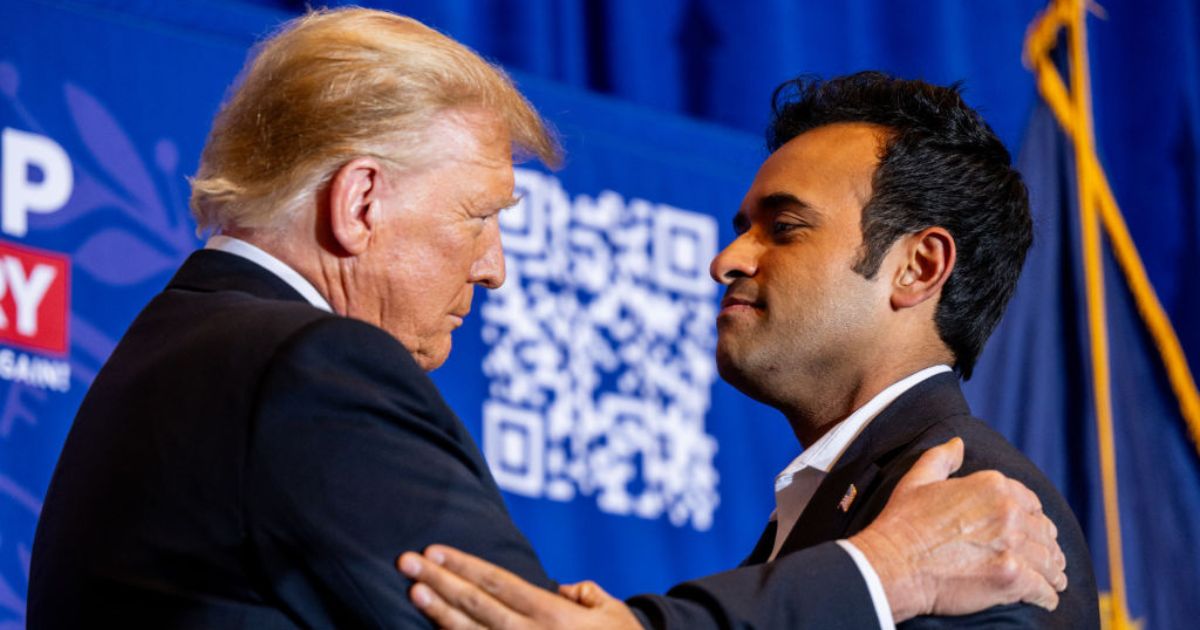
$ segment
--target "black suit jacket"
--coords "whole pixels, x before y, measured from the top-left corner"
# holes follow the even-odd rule
[[[64,446],[41,514],[32,558],[27,617],[29,628],[130,627],[180,628],[425,627],[429,624],[407,601],[408,582],[393,567],[398,554],[437,542],[451,544],[499,564],[540,586],[552,586],[528,543],[512,523],[494,481],[472,438],[406,350],[388,334],[372,325],[317,310],[280,279],[254,263],[228,253],[202,250],[191,256],[168,285],[138,316],[90,387]],[[649,625],[680,628],[745,626],[828,627],[827,619],[851,620],[869,604],[865,585],[846,553],[829,543],[767,567],[750,567],[681,585],[672,597],[648,597],[631,602]]]
[[[1090,555],[1081,529],[1071,509],[1052,483],[1020,452],[971,413],[954,374],[940,374],[918,384],[887,406],[855,439],[818,488],[779,552],[780,557],[827,541],[846,538],[865,528],[882,510],[897,483],[925,451],[956,436],[965,440],[964,465],[954,476],[964,476],[981,470],[994,469],[1028,486],[1039,498],[1045,512],[1058,528],[1058,541],[1067,559],[1068,589],[1060,595],[1060,604],[1053,613],[1028,604],[1001,605],[974,615],[955,617],[920,617],[899,625],[905,628],[975,627],[1069,628],[1080,629],[1099,628],[1097,593]],[[776,529],[772,520],[745,564],[753,565],[765,562],[773,548]],[[846,511],[839,506],[852,484],[857,493]]]
[[[313,308],[283,281],[255,264],[228,253],[203,250],[193,254],[167,286],[134,321],[86,395],[60,457],[38,525],[31,569],[27,622],[31,628],[124,627],[134,626],[196,628],[361,627],[428,625],[407,599],[408,587],[393,565],[398,554],[437,542],[453,544],[505,566],[540,586],[551,584],[529,544],[512,523],[488,469],[472,438],[404,347],[379,328]]]

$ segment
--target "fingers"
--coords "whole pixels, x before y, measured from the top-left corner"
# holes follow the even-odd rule
[[[555,616],[550,624],[542,624],[541,627],[565,628],[572,630],[618,630],[622,629],[633,630],[640,630],[643,626],[626,605],[608,594],[597,583],[590,581],[584,581],[576,584],[560,585],[559,594],[579,605],[570,607],[570,614],[565,616]]]
[[[580,584],[564,584],[559,586],[558,591],[561,596],[578,604],[582,604],[581,599]]]
[[[425,550],[425,558],[437,564],[477,587],[508,608],[526,615],[544,605],[548,599],[555,597],[506,570],[470,554],[442,545],[432,545]]]
[[[1001,561],[1009,564],[997,572],[1002,582],[999,587],[1011,594],[1011,602],[1021,601],[1041,607],[1049,611],[1054,611],[1059,602],[1058,592],[1046,580],[1043,575],[1028,567],[1021,566],[1010,557]],[[1012,567],[1021,567],[1013,571]]]
[[[964,481],[984,484],[973,491],[982,496],[989,497],[1000,509],[998,521],[1002,527],[992,542],[998,554],[999,567],[994,574],[1001,584],[1010,584],[1016,596],[1013,601],[1024,601],[1052,610],[1058,603],[1057,594],[1067,587],[1066,559],[1057,541],[1057,526],[1042,512],[1042,505],[1038,496],[1022,484],[993,471],[983,471],[967,477]]]
[[[574,584],[566,585],[560,585],[559,590],[560,595],[576,603],[588,608],[594,608],[605,603],[613,598],[596,583],[590,580]]]
[[[410,600],[438,625],[455,630],[476,629],[481,627],[507,629],[640,630],[642,624],[626,605],[610,596],[592,581],[560,587],[561,594],[575,603],[527,583],[514,575],[480,559],[449,547],[434,545],[427,549],[424,556],[410,552],[403,554],[396,563],[403,573],[418,582],[410,591]]]
[[[990,471],[975,474],[995,476],[983,480],[990,488],[981,491],[988,492],[998,502],[1003,513],[999,521],[1002,525],[1002,530],[994,542],[997,550],[1013,553],[1023,566],[1041,577],[1045,587],[1058,592],[1065,590],[1067,579],[1065,572],[1066,559],[1057,541],[1058,528],[1042,511],[1042,505],[1037,495],[1021,483]],[[1036,591],[1041,593],[1043,585],[1039,584]]]
[[[408,551],[398,559],[398,567],[405,575],[419,582],[410,592],[410,598],[415,606],[439,625],[448,628],[505,627],[515,627],[521,619],[521,615],[495,599],[477,585],[459,576],[430,559]],[[439,556],[446,559],[450,556]]]
[[[437,627],[449,630],[478,630],[485,627],[469,617],[464,613],[450,606],[433,591],[427,584],[417,583],[412,588],[410,592],[410,598],[420,611],[428,617]]]
[[[1067,583],[1067,577],[1065,573],[1066,560],[1054,537],[1055,527],[1050,520],[1040,513],[1030,518],[1034,522],[1032,529],[1041,531],[1042,535],[1027,536],[1015,550],[1024,565],[1039,576],[1048,587],[1057,592],[1065,590]]]
[[[896,488],[897,492],[946,479],[961,467],[964,453],[964,444],[960,438],[956,437],[943,444],[926,451],[900,481]]]

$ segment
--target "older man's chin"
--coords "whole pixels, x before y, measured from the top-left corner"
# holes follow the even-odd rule
[[[419,367],[426,372],[431,372],[442,366],[448,360],[452,347],[452,337],[450,332],[446,332],[444,336],[439,339],[428,347],[419,349],[414,351],[410,349]]]

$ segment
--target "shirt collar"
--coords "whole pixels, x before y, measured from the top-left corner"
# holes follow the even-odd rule
[[[944,364],[939,364],[921,370],[898,381],[883,390],[840,422],[814,443],[807,448],[784,469],[776,478],[776,492],[790,484],[794,475],[804,468],[815,468],[824,473],[828,473],[848,447],[867,425],[875,417],[894,400],[917,384],[935,375],[951,371],[950,367]]]
[[[205,249],[221,251],[239,256],[257,264],[277,276],[294,289],[313,306],[329,312],[333,312],[331,306],[312,284],[296,271],[285,263],[267,252],[248,242],[225,235],[214,235],[205,243]]]

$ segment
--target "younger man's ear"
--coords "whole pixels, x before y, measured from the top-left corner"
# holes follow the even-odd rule
[[[379,220],[382,167],[375,159],[363,157],[352,160],[338,169],[331,179],[328,188],[328,216],[330,233],[334,241],[347,253],[353,256],[363,253],[366,249],[373,231],[377,226]]]
[[[914,307],[938,295],[953,269],[956,258],[956,246],[953,238],[945,228],[934,226],[904,237],[898,244],[904,258],[893,282],[891,302],[893,308],[898,309]]]

